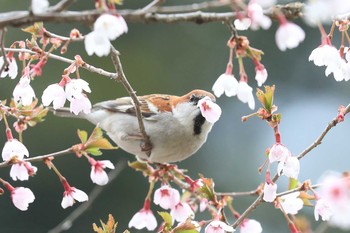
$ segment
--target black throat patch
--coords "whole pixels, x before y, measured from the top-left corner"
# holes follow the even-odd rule
[[[205,118],[203,117],[201,113],[199,113],[194,119],[194,135],[199,135],[202,131],[202,126],[205,122]]]

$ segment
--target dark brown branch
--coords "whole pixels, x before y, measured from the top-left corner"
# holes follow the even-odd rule
[[[160,13],[154,13],[150,12],[146,13],[141,12],[138,10],[126,9],[110,13],[117,13],[123,16],[128,22],[151,23],[165,23],[170,24],[170,23],[193,22],[198,24],[214,22],[225,22],[234,19],[237,15],[233,12],[222,12],[224,13],[195,11],[170,14]],[[26,11],[17,11],[2,13],[0,15],[0,28],[7,26],[19,27],[36,22],[70,23],[77,22],[82,22],[92,24],[101,13],[101,11],[95,10],[79,11],[49,12],[38,15],[33,15]],[[283,12],[287,18],[293,18],[300,17],[301,15],[303,4],[301,3],[292,3],[294,4],[280,5],[276,6],[265,12],[270,18],[275,18],[279,12]]]
[[[141,111],[140,106],[141,105],[135,92],[130,84],[127,79],[123,71],[122,65],[119,58],[119,53],[112,45],[111,48],[111,57],[117,73],[116,81],[121,82],[129,94],[133,101],[135,106],[136,118],[137,116],[140,132],[142,135],[144,141],[144,145],[142,145],[142,150],[146,152],[148,156],[150,155],[152,147],[152,145],[148,135],[147,134],[144,125]]]

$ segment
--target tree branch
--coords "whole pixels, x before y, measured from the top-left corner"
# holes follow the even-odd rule
[[[216,12],[208,12],[196,11],[194,6],[193,11],[168,14],[164,13],[146,12],[146,13],[139,10],[129,9],[115,11],[111,11],[111,13],[120,14],[129,22],[151,23],[165,23],[169,24],[174,23],[189,22],[193,22],[198,24],[214,22],[225,22],[236,18],[236,13],[232,12],[232,11],[220,13]],[[80,11],[48,12],[37,15],[34,15],[27,11],[15,11],[3,13],[0,14],[0,28],[8,26],[19,27],[37,22],[69,23],[77,22],[81,23],[82,22],[89,24],[93,23],[102,12],[97,10],[88,10],[86,11]],[[269,17],[274,18],[281,12],[288,18],[292,18],[292,19],[300,17],[302,14],[303,3],[296,2],[284,5],[278,5],[273,7],[265,12]]]
[[[123,71],[122,65],[119,58],[119,53],[112,45],[111,47],[111,57],[117,73],[117,76],[115,80],[122,83],[132,99],[134,103],[136,115],[138,121],[140,132],[142,135],[144,141],[144,145],[142,145],[142,150],[145,151],[148,156],[150,155],[152,147],[152,145],[148,135],[147,134],[144,125],[141,110],[140,108],[141,104],[138,99],[135,92],[130,84],[127,79]]]

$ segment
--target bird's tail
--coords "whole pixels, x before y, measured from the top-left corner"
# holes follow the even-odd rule
[[[56,116],[60,117],[75,118],[85,119],[86,118],[86,114],[82,113],[80,113],[77,115],[73,114],[70,110],[69,108],[64,108],[54,109],[51,107],[49,108],[52,113]]]

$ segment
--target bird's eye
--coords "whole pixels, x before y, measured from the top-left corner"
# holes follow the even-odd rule
[[[190,102],[194,102],[198,99],[194,94],[190,96]]]

